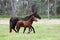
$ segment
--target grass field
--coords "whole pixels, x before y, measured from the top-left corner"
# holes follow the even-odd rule
[[[34,23],[33,25],[35,29],[36,33],[35,34],[32,32],[29,34],[27,34],[28,30],[28,28],[24,34],[23,33],[23,29],[22,27],[19,33],[15,33],[14,31],[11,33],[9,33],[9,25],[7,24],[0,24],[0,40],[60,40],[60,24],[48,24],[42,23],[44,24]]]

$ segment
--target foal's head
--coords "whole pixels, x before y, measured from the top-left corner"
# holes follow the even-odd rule
[[[37,21],[36,17],[32,16],[31,19],[33,21]]]

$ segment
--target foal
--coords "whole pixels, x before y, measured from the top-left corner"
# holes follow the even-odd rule
[[[26,28],[29,28],[29,32],[27,33],[30,33],[30,29],[32,28],[35,34],[34,28],[32,26],[31,28],[33,21],[37,21],[36,18],[37,17],[32,16],[29,20],[25,21],[20,20],[20,21],[17,22],[16,27],[18,33],[20,28],[20,27],[24,27],[25,28],[23,34],[25,32]]]

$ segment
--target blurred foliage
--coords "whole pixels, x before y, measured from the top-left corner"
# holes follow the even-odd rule
[[[58,1],[57,13],[60,14],[60,1]]]
[[[36,4],[38,11],[39,16],[40,14],[43,18],[47,16],[48,12],[48,0],[31,0],[32,5],[35,4]],[[11,12],[12,9],[10,0],[0,0],[0,15],[7,15],[10,14],[8,15],[12,14],[10,15],[14,14],[12,13]],[[22,0],[18,1],[16,5],[17,5],[17,10],[16,8],[17,12],[18,17],[19,16],[23,15],[22,16],[26,15],[25,16],[29,14],[28,12],[27,14],[28,8],[28,7],[27,3],[24,3],[24,12],[25,13],[21,14],[21,8],[20,10],[21,4],[20,3],[21,1]],[[51,10],[54,9],[54,2],[55,0],[49,0],[49,4],[53,4],[53,6],[49,5],[51,6],[50,10],[50,14],[51,16],[55,14],[52,12],[55,12]],[[57,6],[56,11],[57,9],[57,15],[59,15],[60,15],[60,1],[56,0],[59,1],[57,2]],[[58,16],[56,17],[60,18]],[[46,15],[44,16],[41,15]],[[10,13],[9,14],[9,12],[10,12]]]

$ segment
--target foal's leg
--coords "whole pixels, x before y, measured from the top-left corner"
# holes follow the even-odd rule
[[[19,33],[19,31],[20,27],[18,28],[17,29],[17,33]]]
[[[29,28],[29,32],[27,33],[30,33],[31,25]]]
[[[25,33],[26,27],[24,27],[24,29],[23,33]]]
[[[17,33],[18,33],[20,28],[19,24],[17,24],[16,27]]]
[[[32,29],[32,28],[30,28],[29,30],[31,33]]]
[[[33,33],[35,33],[35,29],[31,26],[32,30],[33,28]]]

